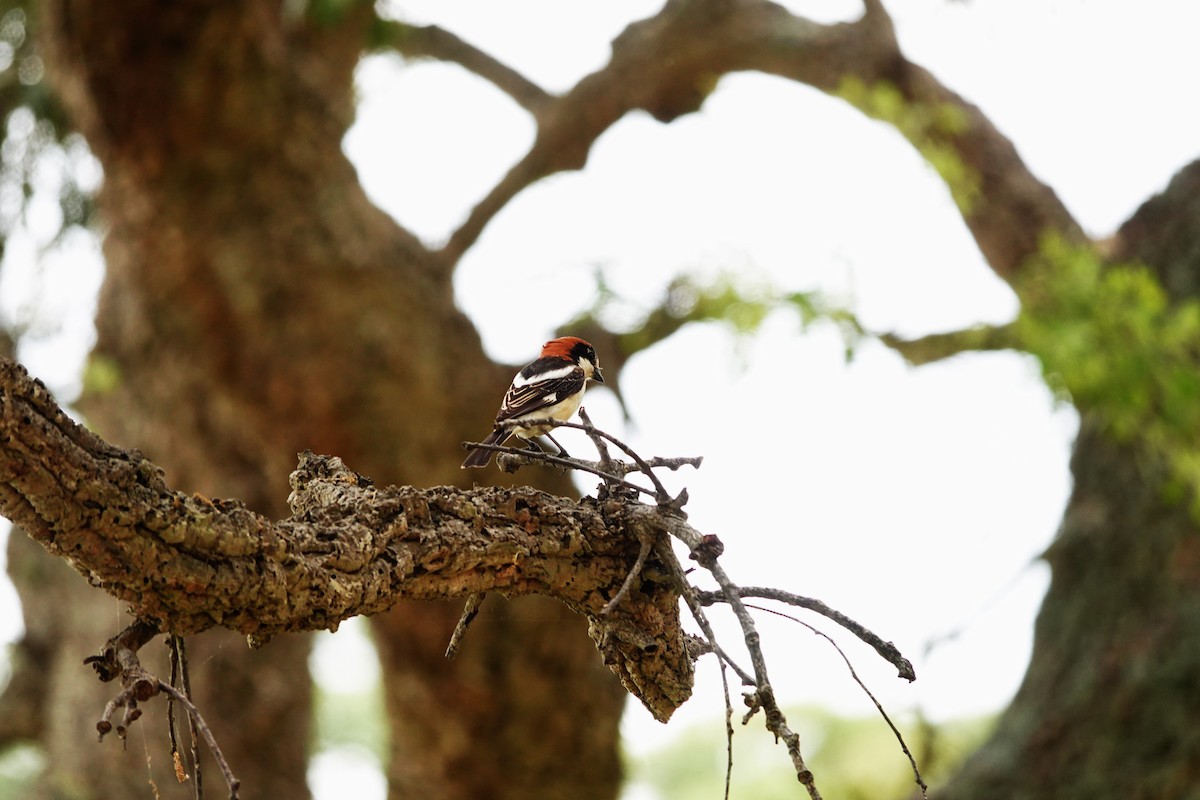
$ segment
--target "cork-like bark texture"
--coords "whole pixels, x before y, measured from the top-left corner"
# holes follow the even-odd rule
[[[614,40],[610,63],[556,97],[442,31],[381,24],[368,4],[307,4],[321,15],[296,15],[306,4],[51,0],[37,7],[49,78],[106,170],[99,206],[105,220],[108,274],[100,306],[96,362],[114,381],[82,401],[90,423],[112,441],[149,452],[175,486],[242,500],[245,508],[183,497],[174,512],[183,542],[259,552],[240,528],[214,523],[223,511],[242,521],[285,517],[283,478],[302,449],[333,453],[382,482],[421,486],[462,484],[456,442],[477,435],[511,373],[488,362],[469,322],[453,307],[453,267],[510,199],[547,174],[582,167],[595,140],[627,112],[641,109],[666,122],[699,108],[721,75],[744,69],[774,74],[846,99],[897,128],[936,164],[951,159],[963,218],[993,270],[1014,285],[1046,232],[1083,242],[1080,226],[980,110],[905,57],[881,2],[866,0],[860,20],[821,26],[766,0],[673,0]],[[1179,686],[1186,701],[1194,700],[1192,643],[1200,639],[1185,610],[1195,606],[1191,523],[1158,502],[1157,488],[1132,455],[1091,435],[1086,421],[1075,461],[1077,494],[1050,558],[1056,574],[1039,625],[1029,677],[992,741],[954,783],[952,797],[1045,797],[1047,776],[1059,776],[1062,797],[1075,777],[1084,789],[1157,774],[1160,797],[1185,796],[1197,772],[1185,723],[1196,716],[1188,702],[1163,705],[1153,688]],[[619,782],[615,732],[623,695],[596,661],[579,616],[558,603],[488,603],[466,650],[449,669],[440,656],[458,605],[407,602],[373,620],[385,671],[393,757],[387,771],[391,796],[612,798]],[[513,96],[538,124],[535,142],[439,251],[431,251],[369,204],[339,146],[352,112],[351,72],[362,50],[391,29],[396,49],[459,61]],[[26,552],[13,560],[27,613],[40,614],[21,650],[40,680],[18,675],[41,722],[27,726],[47,744],[57,795],[111,797],[144,790],[144,773],[130,768],[126,784],[100,785],[113,771],[79,744],[70,713],[90,704],[76,660],[101,630],[113,634],[112,610]],[[199,663],[217,665],[205,706],[232,722],[221,738],[265,768],[243,779],[272,797],[302,797],[307,694],[303,638],[287,635],[252,655],[219,641]],[[1195,169],[1123,229],[1113,252],[1150,261],[1177,297],[1195,294]],[[1080,759],[1075,732],[1118,743],[1155,708],[1179,736],[1112,750],[1120,758]],[[369,536],[345,553],[315,538],[311,556],[369,563]],[[133,459],[122,479],[143,492],[162,479]],[[1103,681],[1078,680],[1078,665],[1133,663],[1138,669],[1110,668]],[[1111,586],[1146,587],[1166,575],[1171,591],[1123,594]],[[1128,598],[1119,616],[1091,613],[1111,597]],[[256,570],[281,570],[270,544]],[[547,476],[538,485],[565,495],[566,481]],[[1146,514],[1094,514],[1128,491],[1113,507]],[[1116,542],[1128,558],[1106,564]],[[874,105],[877,90],[900,102]]]
[[[51,0],[37,7],[47,75],[105,170],[98,204],[107,266],[90,374],[106,374],[78,403],[90,426],[123,447],[138,447],[163,468],[171,486],[212,497],[236,497],[251,510],[275,519],[286,516],[287,478],[298,452],[334,453],[379,482],[423,487],[467,484],[459,445],[489,423],[511,373],[484,354],[476,330],[455,306],[447,264],[369,202],[340,146],[353,114],[353,70],[369,40],[372,4],[284,4],[267,0],[222,5],[121,0],[114,3]],[[448,664],[442,656],[462,601],[401,603],[371,620],[390,712],[391,759],[386,766],[391,796],[479,798],[478,783],[493,787],[491,796],[614,798],[620,781],[617,726],[627,696],[587,637],[587,621],[552,599],[495,597],[483,611],[505,615],[505,625],[476,624],[460,656]],[[278,635],[269,647],[250,652],[242,635],[213,630],[190,644],[197,673],[194,686],[245,786],[242,797],[305,797],[311,709],[304,634]],[[61,591],[72,600],[44,609],[56,664],[42,684],[51,702],[44,736],[52,794],[127,798],[145,790],[146,766],[133,754],[114,762],[113,748],[81,745],[76,710],[57,709],[70,696],[73,709],[104,703],[104,689],[77,663],[94,648],[97,630],[110,636],[121,623],[116,602],[107,602],[76,578]],[[156,780],[164,798],[190,797],[191,786],[178,787],[165,769]],[[568,479],[554,474],[529,477],[538,487],[568,496]],[[159,767],[170,764],[157,739],[148,743]],[[541,698],[572,697],[571,706]],[[322,5],[330,14],[302,13]]]
[[[138,454],[116,449],[66,417],[44,388],[14,362],[0,357],[0,510],[54,554],[66,559],[94,585],[128,603],[133,614],[164,632],[187,635],[219,625],[263,644],[279,633],[336,628],[346,617],[382,613],[401,600],[429,601],[492,592],[513,596],[535,593],[553,597],[585,617],[604,660],[656,717],[664,721],[690,695],[692,668],[679,618],[679,597],[672,584],[644,581],[615,608],[603,613],[633,566],[641,537],[666,537],[666,525],[647,531],[646,515],[627,501],[577,501],[526,488],[376,488],[336,458],[304,453],[291,477],[290,518],[273,522],[236,502],[184,495],[167,487],[160,469]],[[637,537],[625,529],[636,518]]]

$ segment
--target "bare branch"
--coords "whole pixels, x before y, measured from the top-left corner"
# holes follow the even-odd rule
[[[617,593],[604,607],[600,612],[605,615],[615,608],[628,593],[636,580],[641,579],[643,570],[654,544],[649,541],[643,541],[637,559]]]
[[[636,561],[639,541],[620,534],[625,506],[569,500],[526,488],[377,488],[333,458],[304,454],[292,478],[291,517],[274,522],[245,508],[241,503],[186,495],[167,486],[160,470],[137,453],[113,447],[66,417],[43,386],[12,361],[0,360],[0,510],[54,554],[66,558],[95,585],[130,604],[133,614],[155,630],[187,635],[216,625],[244,633],[259,642],[284,631],[332,629],[349,616],[382,612],[400,600],[450,599],[490,590],[511,596],[538,592],[556,598],[587,618],[603,658],[657,718],[664,720],[691,694],[692,664],[680,624],[677,598],[669,584],[647,585],[605,616],[600,613]]]
[[[138,705],[160,694],[166,694],[171,704],[180,703],[188,713],[192,727],[204,737],[227,783],[230,800],[237,800],[240,782],[233,774],[214,736],[197,708],[190,700],[188,694],[157,678],[141,665],[136,651],[158,634],[158,629],[143,620],[138,620],[107,641],[101,653],[83,660],[94,668],[103,682],[120,679],[122,690],[106,704],[100,720],[95,724],[101,740],[114,728],[111,719],[117,708],[124,708],[123,718],[114,730],[123,741],[128,734],[129,725],[139,719],[143,713]],[[186,666],[172,657],[172,671],[173,677],[179,668],[186,672]],[[195,768],[196,796],[200,796],[200,775],[198,764]],[[177,749],[172,749],[176,759],[176,769],[179,774]]]
[[[910,365],[918,366],[942,360],[964,352],[1019,349],[1013,324],[998,326],[979,326],[956,331],[933,334],[913,339],[904,339],[889,333],[880,334],[878,338],[885,345],[901,354]]]
[[[884,640],[861,624],[814,598],[805,597],[788,592],[771,588],[749,586],[751,587],[735,587],[736,594],[741,598],[752,597],[768,599],[811,610],[828,618],[852,633],[864,642],[874,648],[879,655],[898,669],[898,676],[911,682],[916,679],[915,672],[910,661],[904,657],[892,643]],[[719,602],[728,602],[724,591],[716,592],[698,592],[698,599],[704,606]]]
[[[1011,283],[1023,263],[1037,251],[1040,238],[1051,230],[1072,241],[1085,241],[1083,231],[1052,190],[1031,174],[1011,144],[979,110],[939,82],[931,73],[907,60],[900,50],[891,21],[880,0],[867,1],[863,17],[854,22],[822,26],[767,0],[729,0],[719,3],[679,0],[666,3],[658,15],[630,25],[612,44],[612,58],[604,68],[582,79],[567,94],[532,104],[539,130],[532,148],[470,213],[440,254],[452,266],[477,239],[488,222],[520,191],[545,176],[585,166],[592,143],[628,112],[642,109],[664,123],[698,109],[722,76],[736,71],[758,71],[791,79],[846,99],[868,114],[895,126],[941,173],[959,201],[963,217],[991,267]],[[887,116],[897,104],[871,102],[877,90],[885,90],[902,102],[901,118]]]
[[[688,525],[680,509],[687,492],[671,501],[656,478],[656,506],[641,504],[622,478],[600,472],[607,484],[597,500],[571,501],[528,489],[376,488],[337,459],[304,453],[291,479],[291,517],[274,523],[237,503],[181,494],[167,487],[159,469],[138,454],[113,447],[66,417],[44,388],[15,363],[0,358],[0,508],[53,553],[65,557],[96,585],[129,602],[138,621],[110,643],[102,656],[88,659],[107,680],[121,675],[125,688],[107,707],[98,729],[108,731],[115,708],[127,709],[118,733],[141,714],[136,703],[166,690],[137,666],[135,651],[160,631],[180,635],[218,625],[246,633],[258,643],[281,631],[333,628],[347,616],[380,612],[401,599],[471,598],[448,652],[452,654],[486,591],[515,595],[535,592],[555,597],[589,619],[589,632],[604,660],[655,717],[664,722],[691,694],[696,646],[680,627],[678,599],[682,596],[707,639],[707,646],[752,689],[746,698],[752,714],[762,709],[768,729],[785,742],[799,778],[813,799],[820,796],[793,732],[776,700],[755,626],[737,588],[717,560],[723,549],[718,537],[702,535]],[[669,536],[680,540],[715,579],[742,626],[753,674],[741,668],[717,641],[697,594],[670,546]],[[599,442],[604,467],[626,473],[607,453],[606,441],[628,452],[638,470],[654,478],[652,463],[588,422],[581,426]],[[587,464],[546,456],[547,460],[578,468]],[[184,703],[202,735],[207,737],[191,704]],[[769,596],[798,604],[794,597],[777,591]],[[697,460],[671,460],[671,468]]]
[[[230,800],[237,800],[240,786],[240,782],[234,775],[214,735],[202,716],[199,710],[191,701],[185,693],[160,680],[158,685],[159,691],[166,694],[173,700],[182,704],[188,713],[192,723],[204,739],[210,750],[228,786]]]
[[[380,20],[378,32],[380,44],[391,47],[408,58],[433,58],[457,64],[492,83],[524,108],[535,114],[552,99],[551,95],[515,70],[466,42],[454,34],[435,25],[416,26],[397,21]]]
[[[794,616],[769,608],[757,606],[750,607],[783,617],[802,626],[829,643],[843,660],[852,678],[873,703],[879,713],[894,735],[907,759],[914,774],[914,779],[921,791],[921,798],[927,798],[928,787],[921,775],[917,762],[902,734],[874,694],[857,673],[850,659],[834,639],[823,631],[810,624],[805,622]]]

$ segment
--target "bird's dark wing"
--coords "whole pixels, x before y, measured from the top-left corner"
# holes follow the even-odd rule
[[[548,407],[582,390],[587,382],[582,368],[577,367],[565,375],[531,383],[519,387],[511,386],[506,394],[496,418],[497,423],[527,415],[540,409]]]

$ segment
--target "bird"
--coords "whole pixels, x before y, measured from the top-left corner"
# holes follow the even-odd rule
[[[504,444],[513,434],[526,441],[543,434],[549,437],[564,456],[567,452],[549,435],[552,425],[538,423],[547,420],[566,421],[578,410],[589,380],[604,382],[595,350],[591,344],[577,336],[563,336],[545,343],[538,358],[523,367],[514,378],[503,399],[492,431],[481,444]],[[485,467],[491,459],[492,451],[474,447],[463,463],[462,468]],[[537,448],[531,441],[528,446]]]

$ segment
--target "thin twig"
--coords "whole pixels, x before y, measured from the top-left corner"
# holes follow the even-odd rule
[[[505,445],[497,445],[470,441],[462,443],[463,448],[468,450],[479,449],[515,456],[519,459],[527,459],[529,463],[541,461],[571,469],[577,469],[594,474],[603,479],[622,485],[651,497],[656,496],[654,491],[626,481],[619,477],[604,472],[599,468],[592,466],[592,462],[587,462],[571,458],[565,458],[529,448],[516,448]]]
[[[800,749],[799,736],[788,727],[786,718],[775,697],[766,668],[766,662],[760,646],[760,638],[752,617],[745,605],[737,595],[735,586],[716,558],[701,561],[701,566],[708,570],[724,590],[731,593],[729,604],[742,628],[745,641],[755,671],[757,700],[765,711],[767,728],[785,742],[799,781],[804,785],[812,800],[818,800],[821,796],[816,786],[813,774],[805,762]]]
[[[174,771],[178,782],[183,783],[187,777],[182,765],[182,757],[180,751],[174,698],[168,695],[167,708],[167,715],[170,749]],[[172,685],[177,685],[179,681],[180,660],[179,649],[181,637],[170,635],[166,641],[169,651],[170,677],[168,682]]]
[[[928,787],[921,776],[917,762],[900,731],[890,718],[880,702],[857,673],[851,661],[846,654],[833,638],[816,627],[793,616],[777,610],[766,607],[751,605],[750,607],[785,618],[803,626],[830,643],[845,663],[852,678],[870,699],[886,723],[893,733],[909,762],[914,775],[915,781],[920,788],[922,797],[927,798]]]
[[[772,600],[807,609],[826,617],[849,631],[876,650],[878,654],[898,669],[899,676],[911,682],[916,679],[915,672],[910,661],[903,656],[893,643],[886,641],[856,621],[816,599],[802,596],[792,593],[767,587],[735,587],[738,597],[754,597]],[[724,592],[699,591],[697,595],[700,602],[706,606],[721,602],[729,602]]]
[[[652,542],[648,539],[641,542],[639,553],[634,565],[627,574],[618,592],[600,611],[601,616],[609,614],[627,594],[636,578],[641,575],[652,548]]]
[[[578,415],[582,422],[589,428],[586,432],[596,448],[600,458],[599,463],[601,469],[610,474],[615,474],[619,468],[616,461],[612,458],[605,440],[598,432],[584,407],[579,407]]]
[[[581,408],[580,418],[586,421],[582,423],[556,420],[548,420],[544,423],[551,427],[564,427],[583,431],[590,437],[600,437],[614,444],[624,452],[635,462],[638,471],[645,475],[653,482],[655,489],[653,493],[641,487],[625,484],[655,498],[660,505],[682,505],[678,498],[672,498],[653,470],[657,467],[666,467],[675,470],[682,466],[687,465],[698,468],[703,460],[703,457],[646,460],[621,440],[613,435],[594,426]],[[548,461],[585,470],[608,480],[620,480],[617,476],[601,471],[605,462],[589,462],[577,459],[558,459],[547,457]],[[469,449],[479,447],[483,449],[496,450],[496,446],[482,446],[476,443],[464,443],[464,447]],[[513,428],[522,426],[520,422],[509,420],[500,424],[504,427]],[[601,467],[593,467],[592,463],[600,463]],[[607,456],[607,449],[603,455]],[[682,496],[686,498],[686,491]]]
[[[229,800],[237,800],[240,782],[233,774],[214,736],[197,708],[183,692],[159,680],[158,690],[164,693],[180,702],[188,712],[190,718],[203,737],[213,755],[215,760],[225,779],[229,789]]]
[[[189,727],[190,757],[194,782],[194,794],[195,800],[203,800],[203,775],[199,747],[199,738],[197,734],[197,726],[193,715],[188,715]],[[192,693],[190,682],[190,669],[187,657],[186,647],[182,637],[175,637],[179,639],[178,646],[180,665],[180,675],[179,688],[184,696],[190,700]]]
[[[733,715],[733,710],[727,675],[725,662],[719,660],[725,707],[725,716],[727,759],[725,774],[724,800],[729,800],[730,796],[733,764],[733,743],[734,729],[732,721]]]
[[[705,637],[709,646],[719,659],[729,665],[738,675],[744,685],[755,686],[755,681],[752,675],[738,665],[718,643],[713,629],[695,595],[695,590],[688,582],[682,567],[667,541],[656,544],[655,550],[676,583],[677,589],[684,600]]]
[[[764,711],[767,728],[785,743],[797,774],[797,778],[807,790],[811,800],[818,800],[821,796],[812,773],[805,762],[800,747],[799,737],[788,725],[787,720],[775,697],[767,672],[765,659],[761,647],[761,639],[752,617],[737,592],[737,588],[719,563],[718,556],[722,548],[713,546],[708,540],[716,537],[704,537],[678,516],[658,512],[671,534],[689,547],[700,566],[709,571],[723,591],[742,629],[744,640],[752,661],[754,679],[749,683],[756,688],[749,700],[752,714],[759,706]],[[699,600],[691,595],[688,599],[689,607],[700,606]]]
[[[469,595],[467,599],[461,616],[452,634],[445,653],[445,659],[453,659],[456,655],[470,623],[474,620],[483,601],[487,594],[482,592]]]
[[[651,479],[656,489],[655,496],[660,505],[669,503],[672,499],[649,464],[629,446],[614,436],[589,424],[575,423],[568,421],[559,422],[556,427],[565,427],[579,429],[589,433],[594,432],[614,444],[627,454],[639,467],[641,472]]]

